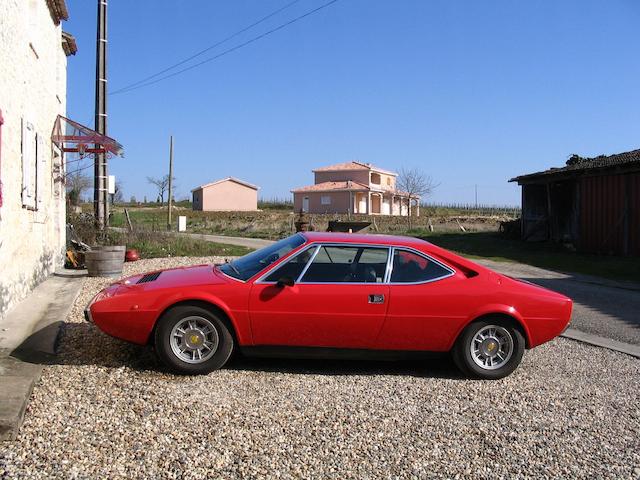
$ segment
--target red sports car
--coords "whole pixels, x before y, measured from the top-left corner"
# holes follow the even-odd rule
[[[511,373],[521,361],[525,348],[532,348],[558,336],[569,324],[573,302],[561,294],[499,274],[425,241],[413,238],[394,236],[326,233],[299,233],[223,265],[202,265],[158,271],[123,279],[100,292],[85,309],[86,318],[109,335],[138,344],[153,344],[159,357],[175,372],[201,375],[222,367],[235,349],[250,355],[353,357],[363,353],[378,353],[386,357],[417,352],[452,352],[456,364],[468,375],[490,379],[501,378]]]

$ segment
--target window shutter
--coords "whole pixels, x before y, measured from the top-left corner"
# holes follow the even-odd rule
[[[35,134],[33,125],[23,120],[22,127],[22,170],[23,174],[22,191],[22,203],[24,207],[31,208],[35,208],[35,201],[33,188],[34,184],[33,180],[35,163]]]
[[[36,179],[36,207],[39,211],[41,209],[45,193],[44,187],[45,183],[46,161],[44,138],[38,134],[36,136],[36,153],[35,157]]]

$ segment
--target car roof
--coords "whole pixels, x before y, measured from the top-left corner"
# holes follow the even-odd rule
[[[372,234],[349,233],[329,232],[303,232],[302,235],[310,242],[325,242],[348,243],[364,244],[383,245],[387,246],[389,245],[404,246],[416,248],[423,248],[431,244],[430,243],[414,237],[409,237],[392,235]]]

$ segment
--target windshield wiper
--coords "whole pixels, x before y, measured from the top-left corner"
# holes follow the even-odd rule
[[[232,262],[230,262],[226,257],[225,259],[225,264],[229,266],[237,275],[241,277],[241,272],[234,266]]]

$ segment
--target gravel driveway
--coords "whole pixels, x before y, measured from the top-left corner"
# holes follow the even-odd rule
[[[203,377],[177,377],[164,372],[148,349],[129,345],[104,335],[82,319],[82,309],[96,291],[108,282],[89,278],[66,326],[61,341],[59,363],[47,367],[30,403],[25,422],[16,441],[0,445],[0,478],[312,478],[421,478],[437,476],[468,478],[627,478],[640,477],[640,362],[632,357],[561,338],[527,353],[522,365],[510,377],[493,383],[462,379],[448,361],[394,363],[261,360],[235,360],[230,367]],[[125,266],[128,273],[199,261],[195,259],[146,260]]]

